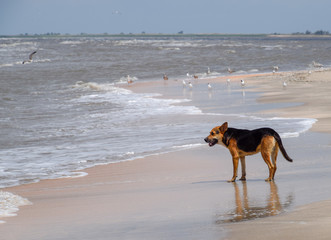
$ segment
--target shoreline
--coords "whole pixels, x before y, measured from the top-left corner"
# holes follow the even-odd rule
[[[89,223],[100,230],[98,226],[93,221],[100,225],[108,224],[116,226],[123,231],[129,227],[125,221],[132,217],[140,223],[147,221],[155,221],[155,229],[159,228],[160,221],[166,224],[169,230],[172,221],[178,221],[182,219],[195,219],[193,225],[204,226],[211,231],[202,231],[195,234],[207,234],[206,239],[215,239],[215,235],[227,239],[241,239],[231,237],[241,233],[243,237],[247,233],[243,230],[247,225],[265,221],[272,222],[277,221],[276,217],[255,220],[227,225],[231,229],[228,237],[216,227],[211,227],[208,222],[210,207],[202,206],[207,203],[214,204],[220,204],[208,199],[211,195],[213,199],[225,197],[219,192],[215,192],[215,183],[222,183],[230,176],[231,163],[226,149],[211,149],[202,146],[197,148],[150,156],[141,159],[99,166],[84,170],[89,173],[86,177],[79,178],[46,180],[36,183],[9,188],[3,190],[15,193],[31,201],[33,205],[25,206],[21,208],[16,217],[10,218],[1,218],[8,223],[0,224],[0,228],[5,229],[5,236],[10,236],[11,232],[18,226],[25,226],[24,230],[14,239],[23,239],[24,235],[31,234],[31,239],[49,231],[52,236],[57,232],[50,229],[54,224],[58,223],[57,229],[68,226],[76,228]],[[204,81],[218,81],[225,82],[227,78],[236,79],[244,78],[250,85],[257,86],[245,91],[260,91],[264,94],[257,100],[263,102],[287,102],[291,99],[295,102],[300,101],[300,96],[293,95],[293,91],[302,91],[307,95],[311,89],[311,85],[316,84],[315,80],[309,76],[301,81],[300,72],[294,72],[295,78],[292,73],[260,74],[228,76],[223,76],[213,80],[200,80]],[[320,103],[319,99],[312,99],[313,101],[304,105],[282,109],[274,109],[265,112],[279,116],[314,117],[319,121],[308,131],[331,133],[331,129],[326,124],[331,117],[331,111],[321,115],[317,114],[324,109],[325,105],[318,107]],[[163,232],[165,237],[178,236],[183,239],[189,239],[193,235],[187,236],[179,229],[171,233]],[[137,92],[146,90],[146,85],[152,85],[148,82],[126,87]],[[288,87],[285,91],[280,87],[279,76],[289,78]],[[238,185],[240,193],[241,184],[234,186],[229,184],[225,187],[225,192],[237,191]],[[278,216],[286,218],[298,213],[296,209]],[[318,80],[318,89],[326,89],[327,81]],[[85,207],[96,203],[101,205],[86,212],[82,211]],[[200,164],[203,158],[208,150],[208,161],[205,166]],[[129,207],[131,198],[138,199],[138,205]],[[124,236],[130,238],[141,231],[137,229]],[[111,235],[121,234],[111,227]],[[262,179],[263,173],[258,173],[255,178]],[[104,217],[104,210],[113,217]],[[307,112],[303,109],[308,105],[311,110]],[[323,206],[324,202],[320,202],[313,206]],[[49,208],[53,206],[50,215],[46,212]],[[35,228],[38,224],[44,228],[42,230]],[[260,167],[260,161],[252,164]],[[270,196],[274,195],[274,190],[270,190]],[[98,216],[91,216],[95,210]],[[201,190],[206,196],[200,197]],[[327,74],[331,75],[330,70],[326,70]],[[85,235],[89,228],[80,235]],[[171,202],[164,201],[170,197]],[[224,154],[220,161],[220,153]],[[159,216],[165,216],[161,221]],[[192,230],[188,226],[185,230]],[[123,195],[130,198],[125,199]],[[160,213],[155,215],[154,211]],[[284,184],[280,180],[280,185]],[[120,219],[120,224],[116,222]],[[150,229],[145,229],[146,233]],[[143,215],[142,219],[139,214]]]

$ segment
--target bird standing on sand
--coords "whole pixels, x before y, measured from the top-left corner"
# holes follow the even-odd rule
[[[211,84],[209,82],[208,85],[207,85],[209,90],[213,89],[212,88]]]
[[[234,72],[234,70],[232,70],[232,69],[228,67],[227,71],[228,69],[228,73],[230,73],[230,74]]]
[[[209,75],[211,72],[209,66],[207,69],[207,74]]]
[[[187,84],[186,84],[185,80],[182,81],[183,87],[186,87]]]
[[[285,80],[283,83],[283,87],[286,88],[287,86],[287,84]]]
[[[312,63],[313,67],[318,68],[322,68],[323,66],[324,65],[317,62],[313,61]]]
[[[189,79],[190,77],[190,75],[188,71],[186,75]]]
[[[164,74],[163,77],[164,80],[168,80],[168,78],[166,74]]]
[[[133,83],[133,79],[129,76],[131,75],[127,75],[127,80],[128,84],[129,84]]]
[[[23,61],[22,64],[25,64],[27,62],[32,62],[33,55],[37,53],[37,51],[32,52],[29,56],[29,60]]]
[[[242,78],[241,80],[241,86],[244,87],[245,87],[245,82]]]
[[[190,83],[189,81],[189,86],[192,90],[193,86],[191,82]]]

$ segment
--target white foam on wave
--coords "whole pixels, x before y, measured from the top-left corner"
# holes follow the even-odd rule
[[[76,45],[81,44],[84,42],[80,41],[67,40],[65,41],[60,42],[60,44],[67,45]]]
[[[134,93],[127,89],[117,87],[113,84],[107,84],[109,83],[102,84],[91,82],[86,83],[82,82],[77,82],[74,87],[85,89],[90,89],[101,92],[89,94],[82,96],[78,99],[73,100],[79,102],[110,102],[116,104],[122,105],[126,105],[125,111],[131,111],[131,114],[138,114],[145,113],[142,115],[148,116],[156,114],[202,114],[202,111],[198,108],[194,106],[183,106],[177,105],[181,103],[189,102],[192,100],[186,99],[170,99],[156,98],[162,95],[154,93]]]
[[[196,115],[204,115],[242,118],[248,120],[243,127],[251,129],[257,128],[262,126],[274,128],[283,138],[288,138],[297,137],[301,134],[309,130],[317,120],[309,118],[288,118],[261,116],[256,115],[234,114],[208,113],[203,113],[202,110],[195,106],[191,105],[183,106],[179,104],[192,101],[188,99],[169,99],[159,98],[160,94],[150,93],[149,94],[135,93],[127,89],[117,87],[113,84],[81,83],[77,86],[86,87],[95,90],[105,92],[103,93],[95,93],[82,96],[75,101],[84,102],[111,102],[122,106],[125,105],[124,110],[117,115],[113,113],[111,113],[113,117],[118,119],[118,121],[124,121],[122,115],[130,114],[132,116],[137,116],[137,119],[142,119],[146,117],[157,115],[169,115],[173,114]],[[108,113],[107,113],[98,113],[95,117],[108,119]]]
[[[14,66],[14,63],[6,63],[4,64],[0,64],[0,68],[5,67],[10,67]]]
[[[19,211],[19,207],[33,204],[27,199],[9,192],[1,191],[0,192],[0,218],[5,217],[7,217],[16,216],[18,211]],[[4,223],[6,221],[0,221],[0,223]]]
[[[172,149],[181,150],[194,148],[203,146],[206,145],[201,143],[198,143],[194,144],[186,144],[177,146],[173,146]]]

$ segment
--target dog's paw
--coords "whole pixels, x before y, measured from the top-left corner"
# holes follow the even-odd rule
[[[230,182],[235,182],[236,180],[236,178],[233,178],[229,180],[226,182],[232,183]]]

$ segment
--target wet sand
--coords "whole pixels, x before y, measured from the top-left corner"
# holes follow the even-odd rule
[[[292,78],[292,73],[285,90],[281,87],[282,81],[277,76],[290,73],[277,73],[277,74],[231,77],[233,83],[244,77],[248,86],[258,86],[245,91],[263,91],[264,95],[259,100],[265,102],[292,102],[304,103],[303,106],[271,110],[276,115],[315,117],[319,120],[313,127],[314,132],[310,131],[295,138],[283,139],[284,145],[290,156],[294,158],[294,163],[289,163],[280,155],[278,161],[278,169],[275,182],[269,183],[263,182],[268,172],[267,167],[259,155],[251,156],[247,161],[247,182],[226,183],[231,176],[232,166],[230,155],[225,148],[218,146],[211,148],[204,146],[160,155],[156,155],[137,160],[95,167],[87,170],[88,176],[80,178],[50,180],[3,190],[29,199],[33,204],[21,208],[16,217],[2,218],[6,223],[0,225],[1,237],[5,239],[242,239],[266,239],[286,238],[299,239],[308,236],[320,239],[331,234],[328,228],[331,220],[327,215],[331,206],[329,188],[331,165],[328,161],[331,151],[331,135],[319,132],[330,132],[330,128],[325,124],[330,117],[331,111],[323,111],[324,108],[331,109],[327,104],[330,97],[326,78],[325,82],[316,77],[318,82],[301,82]],[[159,84],[174,85],[180,83],[169,80],[168,82],[136,84],[128,87],[136,91],[146,91]],[[227,77],[214,79],[212,83],[226,81]],[[323,103],[320,107],[320,96],[325,96]],[[331,76],[330,72],[322,72],[327,76]],[[305,106],[311,109],[307,114]],[[206,84],[205,80],[201,80],[201,84]],[[320,73],[311,73],[315,76]],[[163,91],[168,91],[166,86]]]

